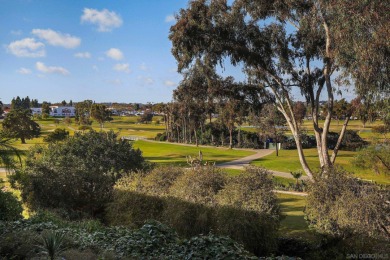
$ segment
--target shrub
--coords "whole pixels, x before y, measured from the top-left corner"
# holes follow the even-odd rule
[[[22,214],[23,210],[21,203],[18,200],[11,192],[7,192],[0,189],[0,220],[3,221],[12,221],[17,220],[22,218]]]
[[[224,188],[218,193],[217,197],[219,204],[231,206],[237,208],[269,214],[278,218],[280,211],[275,195],[273,192],[274,186],[271,173],[264,169],[256,167],[247,167],[244,172],[238,176],[229,179]]]
[[[182,175],[178,177],[174,184],[170,187],[170,195],[184,200],[189,202],[200,203],[211,205],[215,205],[216,201],[215,195],[224,187],[226,179],[222,173],[220,169],[213,167],[201,167],[201,168],[190,170],[186,172]]]
[[[127,174],[133,171],[145,169],[149,166],[142,156],[140,150],[134,150],[129,142],[117,139],[117,135],[112,132],[102,133],[92,131],[85,134],[76,134],[62,143],[51,143],[47,148],[38,146],[30,150],[26,159],[26,166],[13,177],[21,184],[22,197],[29,206],[34,209],[40,208],[63,209],[74,217],[86,215],[97,216],[103,211],[104,206],[110,199],[115,180],[123,174]]]
[[[377,173],[390,174],[390,144],[374,144],[358,151],[358,152],[354,160],[355,164],[359,167],[365,169],[373,169]]]
[[[390,193],[388,189],[382,190],[373,184],[366,183],[352,177],[346,173],[339,170],[333,170],[328,173],[326,177],[319,179],[316,183],[309,185],[309,196],[307,197],[306,216],[312,226],[321,233],[328,234],[340,237],[349,237],[355,235],[383,238],[388,238],[388,230],[390,226],[390,207],[387,202],[390,198]]]
[[[67,131],[64,129],[56,128],[53,132],[49,133],[44,139],[45,142],[53,142],[62,141],[69,137],[69,131]]]
[[[196,203],[192,203],[175,198],[170,197],[165,200],[165,205],[161,221],[167,224],[176,230],[180,235],[188,238],[189,237],[201,234],[206,234],[210,232],[215,229],[215,210],[202,204]]]
[[[0,232],[0,259],[31,259],[33,256],[37,256],[38,251],[36,249],[35,242],[36,237],[36,233],[32,231],[26,230],[13,230],[9,233],[4,233]]]
[[[42,235],[41,238],[40,244],[36,246],[40,249],[40,250],[42,254],[46,255],[50,258],[49,259],[53,260],[59,256],[62,252],[66,250],[64,243],[65,238],[65,234],[61,232],[51,231]]]
[[[211,234],[204,236],[193,237],[186,240],[180,239],[174,230],[165,225],[155,221],[148,222],[139,229],[133,230],[121,227],[104,228],[100,231],[96,232],[89,232],[84,229],[82,224],[61,228],[53,224],[44,222],[37,224],[33,224],[27,220],[16,222],[0,223],[0,258],[13,259],[31,259],[38,256],[39,250],[37,250],[35,236],[53,233],[60,234],[65,234],[73,243],[63,242],[70,248],[59,255],[68,259],[185,259],[196,259],[201,257],[205,259],[225,258],[230,259],[256,259],[239,244],[226,237],[222,237]]]
[[[215,215],[217,223],[215,232],[218,234],[228,236],[238,242],[243,244],[246,249],[256,255],[267,255],[275,251],[277,245],[276,241],[278,225],[279,221],[269,214],[256,212],[256,211],[243,210],[236,208],[225,206],[219,206]]]
[[[171,187],[175,182],[179,178],[184,174],[184,169],[179,167],[165,166],[160,166],[145,174],[142,180],[142,191],[147,194],[151,195],[160,196],[164,196],[168,195]]]
[[[196,237],[194,237],[184,242],[182,249],[179,254],[181,259],[258,259],[255,257],[251,256],[248,252],[243,249],[241,245],[237,243],[228,237],[220,236],[216,236],[212,234],[207,235],[203,235]]]
[[[123,225],[133,227],[140,227],[144,224],[146,220],[151,219],[161,220],[164,207],[165,204],[163,200],[157,197],[152,196],[148,196],[143,194],[132,191],[115,189],[112,202],[108,203],[106,209],[105,220],[111,225]]]
[[[258,254],[266,254],[276,248],[275,235],[278,227],[280,210],[277,205],[275,196],[272,191],[273,187],[272,181],[265,170],[258,168],[248,168],[245,173],[235,179],[226,180],[219,169],[208,167],[190,170],[183,173],[182,170],[168,167],[154,169],[151,173],[145,173],[134,175],[120,179],[115,187],[114,198],[112,202],[108,204],[106,219],[109,224],[134,226],[138,227],[148,219],[155,219],[164,223],[175,229],[180,235],[186,237],[213,232],[220,235],[227,235],[245,245],[247,249]],[[167,182],[162,181],[166,178]]]

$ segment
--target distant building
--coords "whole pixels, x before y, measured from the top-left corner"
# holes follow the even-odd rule
[[[30,109],[32,113],[32,115],[41,115],[42,113],[42,108],[30,108]]]
[[[67,107],[54,106],[50,106],[50,116],[57,117],[74,117],[76,113],[76,111],[75,107],[71,107],[67,106]]]
[[[70,117],[74,117],[75,115],[75,108],[73,107],[66,107],[54,106],[50,106],[50,110],[49,115],[55,117],[66,117],[66,116]],[[42,115],[42,108],[38,107],[40,108],[30,108],[32,115]]]

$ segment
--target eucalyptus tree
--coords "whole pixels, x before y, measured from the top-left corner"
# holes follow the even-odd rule
[[[192,66],[195,59],[203,59],[205,63],[215,66],[229,60],[234,65],[242,65],[245,72],[254,84],[261,88],[269,88],[275,96],[275,105],[285,118],[294,138],[302,167],[310,180],[314,181],[313,170],[309,167],[303,152],[300,134],[300,127],[294,114],[292,90],[298,90],[304,96],[311,112],[312,121],[317,144],[318,156],[323,173],[334,166],[328,151],[327,137],[333,113],[334,96],[337,90],[333,80],[335,72],[340,70],[340,83],[349,76],[358,92],[363,93],[369,90],[389,90],[390,62],[388,58],[390,49],[388,38],[388,31],[390,20],[390,6],[384,1],[368,1],[358,0],[353,2],[345,0],[336,1],[314,0],[305,1],[287,0],[235,0],[231,5],[225,0],[194,0],[189,3],[188,9],[181,9],[176,18],[176,24],[172,26],[169,37],[173,45],[172,52],[178,62],[179,72]],[[319,101],[325,94],[328,113],[322,126],[319,121]],[[334,150],[332,157],[336,157],[338,148]]]
[[[207,116],[211,119],[211,115],[214,110],[214,104],[216,85],[220,83],[220,80],[218,80],[212,70],[198,60],[197,59],[194,65],[191,69],[185,71],[183,80],[180,83],[178,87],[173,93],[174,100],[178,102],[183,122],[184,133],[182,133],[191,139],[192,132],[194,135],[196,144],[198,144],[198,136],[197,131],[199,128],[202,133],[203,131]]]
[[[104,123],[108,121],[112,120],[110,111],[107,108],[104,104],[93,104],[91,110],[91,115],[100,125],[101,129],[104,128]]]
[[[92,121],[90,120],[93,101],[91,100],[84,100],[84,101],[76,103],[75,108],[75,120],[79,123],[77,124],[86,125],[91,125],[92,123]]]

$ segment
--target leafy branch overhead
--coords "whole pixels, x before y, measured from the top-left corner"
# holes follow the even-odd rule
[[[306,174],[314,181],[313,169],[309,168],[302,150],[299,119],[294,112],[292,90],[299,90],[309,106],[316,139],[319,161],[323,170],[333,167],[349,118],[348,116],[340,135],[340,140],[329,156],[327,136],[334,111],[334,96],[337,92],[335,78],[339,74],[338,82],[345,82],[351,79],[357,92],[361,95],[383,91],[388,95],[390,62],[388,58],[390,51],[390,43],[386,40],[390,26],[390,6],[383,2],[351,1],[324,1],[320,0],[302,1],[269,1],[263,0],[259,1],[237,0],[230,4],[225,1],[215,0],[195,0],[190,2],[188,8],[180,10],[176,18],[176,24],[172,26],[169,37],[173,44],[172,52],[178,63],[178,70],[182,72],[194,66],[199,58],[205,64],[213,68],[219,64],[223,66],[225,61],[229,61],[234,65],[241,65],[250,82],[261,88],[269,89],[273,93],[277,109],[283,114],[292,133],[298,150],[300,162]],[[320,98],[325,95],[327,112],[323,125],[319,124]]]

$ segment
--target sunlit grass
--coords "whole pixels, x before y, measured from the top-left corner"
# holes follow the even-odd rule
[[[313,239],[314,235],[309,229],[308,224],[304,218],[304,211],[306,204],[306,197],[284,194],[277,194],[278,201],[280,205],[282,213],[285,217],[282,219],[279,231],[280,235],[285,236],[292,236],[304,238],[308,238]]]
[[[206,161],[219,163],[231,161],[236,159],[254,154],[254,152],[248,151],[229,149],[225,148],[209,147],[201,147],[178,145],[174,144],[157,142],[152,142],[140,140],[134,142],[134,147],[139,149],[143,152],[143,156],[149,161],[161,164],[171,164],[184,166],[188,166],[186,160],[186,156],[190,156],[198,158],[199,152],[201,149],[203,156],[203,161]]]
[[[301,165],[299,161],[297,150],[279,150],[279,157],[274,153],[253,161],[252,164],[258,166],[277,171],[288,172],[302,170]],[[390,185],[390,176],[383,174],[375,174],[372,170],[368,169],[362,169],[357,167],[354,162],[354,158],[357,152],[351,151],[339,151],[336,161],[335,165],[343,167],[346,170],[355,174],[356,177],[367,180],[372,180],[378,183]],[[314,170],[319,170],[319,161],[317,151],[314,147],[311,149],[304,149],[305,156],[310,168]]]

